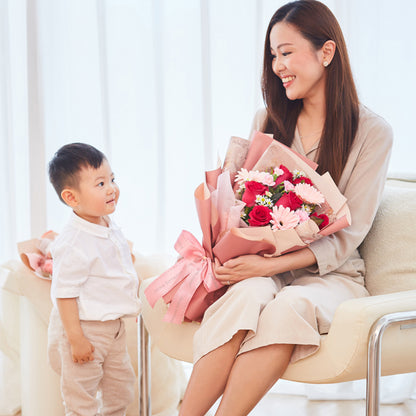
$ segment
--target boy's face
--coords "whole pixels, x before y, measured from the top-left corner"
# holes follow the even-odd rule
[[[74,204],[71,205],[75,213],[82,218],[90,222],[102,225],[106,225],[103,216],[114,213],[119,196],[119,189],[114,179],[114,175],[107,160],[104,159],[102,165],[97,169],[90,167],[84,167],[79,173],[79,184],[77,189],[72,189],[74,196]]]

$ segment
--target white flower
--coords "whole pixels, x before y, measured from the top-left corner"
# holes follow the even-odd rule
[[[266,206],[271,208],[273,207],[273,203],[271,199],[264,195],[257,195],[255,201],[255,202],[257,205],[261,205]]]
[[[237,174],[235,178],[235,182],[242,183],[252,180],[251,178],[250,180],[250,173],[252,173],[247,170],[248,169],[242,168]]]
[[[299,177],[306,176],[304,172],[297,169],[294,169],[293,172],[293,179],[295,179]]]
[[[305,211],[307,214],[311,214],[313,210],[313,209],[310,205],[304,204],[302,204],[302,208],[301,209]]]

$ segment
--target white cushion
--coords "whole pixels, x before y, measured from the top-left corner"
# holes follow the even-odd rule
[[[416,181],[387,180],[382,200],[371,230],[361,246],[360,251],[365,260],[366,268],[366,285],[369,292],[373,295],[416,289]]]

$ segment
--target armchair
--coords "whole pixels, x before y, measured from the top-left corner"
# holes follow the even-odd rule
[[[391,375],[416,371],[416,178],[408,179],[401,178],[387,181],[380,207],[371,230],[360,248],[367,267],[366,284],[371,296],[364,298],[345,301],[338,307],[328,334],[322,335],[320,349],[313,355],[289,365],[282,378],[288,380],[307,383],[334,383],[367,378],[367,416],[377,416],[379,412],[379,375]],[[147,279],[141,287],[140,294],[143,304],[142,318],[153,342],[163,352],[169,356],[183,361],[192,362],[192,345],[193,335],[198,327],[199,323],[185,323],[177,325],[164,322],[163,317],[166,312],[166,306],[161,299],[152,310],[144,294],[145,289],[153,279]],[[146,375],[147,363],[145,359],[139,364]],[[150,415],[149,404],[142,409],[149,412],[142,415]]]

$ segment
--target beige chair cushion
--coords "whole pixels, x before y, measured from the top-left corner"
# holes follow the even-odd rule
[[[307,358],[289,365],[282,378],[288,380],[310,383],[326,383],[341,382],[365,378],[366,374],[367,346],[368,334],[373,323],[382,316],[388,313],[413,310],[416,300],[416,291],[405,291],[405,292],[353,299],[343,302],[337,310],[328,335],[323,335],[321,339],[321,347],[316,353]],[[163,353],[175,359],[192,362],[192,342],[195,331],[199,328],[199,323],[185,323],[178,325],[162,321],[167,308],[162,299],[158,301],[154,308],[150,306],[144,294],[144,290],[154,279],[148,279],[143,284],[140,290],[140,297],[143,303],[142,315],[153,341]],[[386,330],[383,341],[382,374],[387,375],[416,371],[416,360],[414,360],[414,347],[416,343],[416,330],[400,331],[400,325],[394,325]]]
[[[371,295],[376,295],[401,291],[416,289],[416,181],[387,180],[382,201],[370,232],[361,246],[360,251],[365,260],[366,268],[366,285]]]

